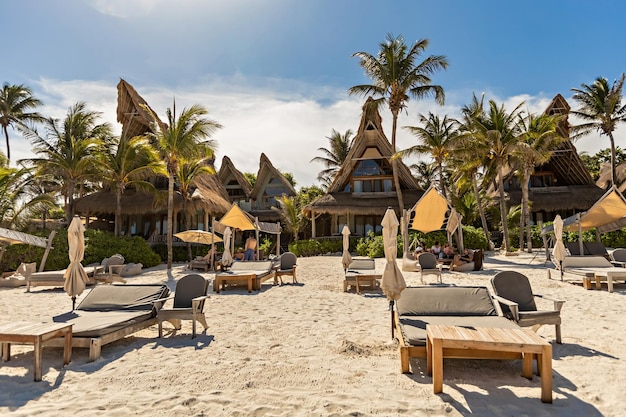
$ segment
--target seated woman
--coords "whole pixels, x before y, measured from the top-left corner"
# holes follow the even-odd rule
[[[442,248],[439,242],[440,241],[436,241],[434,245],[431,247],[430,251],[438,257],[442,250]]]
[[[455,255],[450,266],[450,271],[460,271],[462,272],[473,271],[475,266],[474,262],[474,253],[472,250],[465,248],[462,255]]]
[[[455,254],[454,247],[453,248],[450,244],[446,243],[447,244],[444,244],[442,252],[443,252],[443,258],[448,259],[453,259]]]

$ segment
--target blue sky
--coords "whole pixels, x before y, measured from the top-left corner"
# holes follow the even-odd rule
[[[401,115],[398,126],[417,125],[417,114],[430,111],[453,116],[477,93],[512,107],[524,101],[530,111],[541,112],[558,92],[571,102],[571,89],[602,76],[611,82],[626,71],[626,55],[622,51],[625,2],[533,0],[521,2],[442,0],[435,1],[409,0],[225,0],[23,0],[3,2],[0,17],[0,35],[3,40],[2,82],[27,84],[44,103],[42,114],[61,118],[73,103],[84,100],[90,109],[102,112],[102,118],[121,130],[115,119],[116,85],[120,78],[128,80],[161,116],[176,98],[177,109],[197,103],[209,108],[209,115],[225,127],[216,133],[218,166],[223,155],[228,155],[243,172],[257,172],[260,154],[264,152],[278,169],[293,173],[299,186],[313,184],[322,165],[308,162],[319,153],[316,148],[327,147],[331,130],[357,130],[363,98],[347,96],[347,88],[367,81],[353,53],[359,50],[375,54],[387,33],[404,36],[408,43],[425,38],[431,41],[425,55],[446,55],[450,68],[434,75],[433,82],[445,87],[447,104],[438,107],[432,100],[411,101],[406,113]],[[608,147],[608,138],[595,135],[576,141],[578,150],[592,152]],[[30,157],[30,144],[16,133],[11,132],[12,160]],[[398,132],[398,148],[406,148],[417,142],[402,128]],[[626,147],[626,126],[619,127],[616,133],[617,146]],[[390,138],[390,113],[382,112],[386,134]]]

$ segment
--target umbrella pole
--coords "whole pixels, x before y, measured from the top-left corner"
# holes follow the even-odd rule
[[[392,341],[394,338],[394,315],[394,300],[390,300],[389,304],[389,308],[391,313],[391,329]]]
[[[75,306],[76,296],[72,296],[72,311],[76,310],[75,309]]]

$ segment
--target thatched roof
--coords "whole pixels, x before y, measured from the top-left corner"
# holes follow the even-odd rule
[[[121,78],[117,86],[118,92],[117,121],[122,124],[122,138],[130,138],[136,136],[142,135],[148,132],[152,131],[151,126],[154,121],[153,117],[146,107],[153,113],[162,129],[166,129],[166,125],[159,119],[157,114],[137,92],[132,86]]]
[[[600,171],[599,178],[596,183],[599,187],[605,190],[609,188],[611,184],[612,180],[611,163],[602,163],[600,167]],[[616,173],[617,187],[620,192],[623,193],[626,191],[626,163],[622,163],[616,167]]]
[[[551,212],[566,210],[583,211],[588,209],[605,193],[602,189],[593,184],[590,185],[577,185],[529,188],[529,200],[532,201],[532,212],[542,211]],[[521,190],[508,190],[509,206],[521,204]]]
[[[221,185],[214,175],[205,174],[196,180],[197,188],[192,196],[191,205],[187,207],[192,210],[205,210],[212,215],[220,215],[228,211],[231,206]],[[133,189],[128,189],[122,194],[121,203],[122,213],[126,215],[167,213],[167,190],[160,190],[155,193],[138,192]],[[116,210],[116,195],[109,190],[103,190],[75,200],[75,211],[80,214],[114,214]],[[177,210],[182,208],[183,200],[179,193],[174,193],[174,206]]]
[[[227,187],[229,182],[233,179],[237,182],[239,186],[242,190],[246,198],[249,199],[252,192],[252,188],[249,182],[243,173],[236,168],[230,158],[224,155],[218,174],[217,175],[221,183],[225,187]]]
[[[297,194],[294,188],[287,178],[278,170],[274,167],[267,156],[263,152],[260,157],[259,169],[254,187],[251,193],[251,199],[256,200],[260,198],[268,183],[274,179],[278,180],[290,191],[290,195],[294,196]]]
[[[364,193],[356,194],[340,192],[336,193],[329,193],[317,199],[302,209],[308,217],[313,212],[322,213],[337,214],[342,215],[348,213],[359,215],[384,215],[387,208],[391,207],[398,211],[398,202],[396,193]],[[425,191],[419,190],[407,190],[402,192],[406,207],[412,207],[420,198]]]
[[[329,193],[339,192],[343,191],[346,185],[350,180],[353,171],[358,162],[364,158],[371,159],[366,153],[373,154],[377,157],[389,160],[395,152],[383,131],[382,124],[382,119],[378,111],[368,104],[373,100],[370,96],[363,107],[363,111],[358,131],[353,141],[349,152],[344,163],[338,172],[332,184],[328,189]],[[411,173],[409,169],[403,162],[399,160],[397,165],[400,184],[402,190],[419,190],[423,191]]]

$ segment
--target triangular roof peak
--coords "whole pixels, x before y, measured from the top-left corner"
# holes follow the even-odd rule
[[[226,189],[230,188],[228,183],[231,176],[233,177],[239,186],[242,190],[244,194],[247,199],[249,198],[252,192],[252,187],[250,183],[243,173],[236,168],[231,160],[228,156],[223,156],[222,162],[219,170],[217,175],[220,181]]]
[[[129,138],[147,133],[152,131],[152,124],[154,121],[151,111],[162,129],[166,129],[167,125],[160,120],[157,114],[137,92],[131,84],[120,78],[117,88],[118,92],[117,121],[122,124],[122,138]]]
[[[290,181],[278,170],[274,167],[268,157],[263,152],[260,157],[259,171],[258,172],[256,181],[251,193],[251,197],[254,201],[261,195],[267,181],[271,178],[276,178],[283,183],[286,188],[293,194],[290,195],[296,195],[296,191]]]

